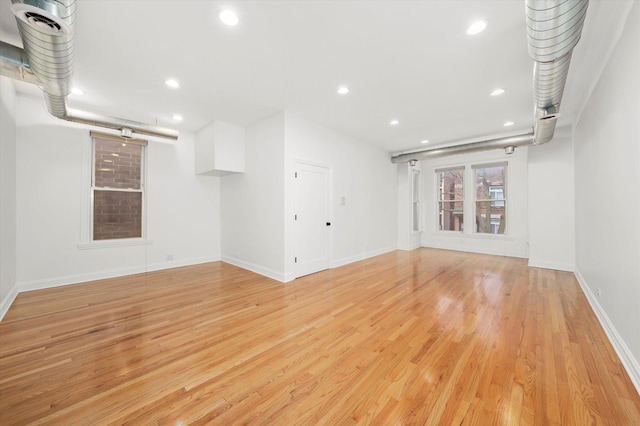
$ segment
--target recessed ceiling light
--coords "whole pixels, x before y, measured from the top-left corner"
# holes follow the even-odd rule
[[[337,93],[341,95],[345,95],[349,93],[349,91],[348,87],[344,86],[342,86],[338,88]]]
[[[73,87],[71,90],[72,94],[77,95],[84,95],[84,92],[80,89],[76,87]]]
[[[429,143],[429,140],[425,140],[427,139],[421,141],[422,144],[426,144]]]
[[[184,120],[183,119],[182,115],[176,114],[172,116],[173,120],[180,121]]]
[[[165,82],[165,83],[168,87],[175,88],[179,88],[180,86],[179,82],[177,80],[171,79],[167,79]]]
[[[500,88],[496,89],[490,93],[490,96],[497,96],[501,95],[506,91],[503,89]]]
[[[400,122],[396,119],[392,120],[391,120],[389,124],[392,126],[397,126],[399,123]]]
[[[481,32],[486,28],[487,24],[485,21],[477,21],[468,27],[467,31],[466,31],[468,35],[473,35],[477,34]]]
[[[512,121],[506,121],[504,124],[505,127],[509,127],[514,125],[514,122]]]
[[[229,26],[235,26],[238,24],[239,20],[237,16],[233,11],[227,9],[222,11],[219,15],[220,20],[225,24]]]

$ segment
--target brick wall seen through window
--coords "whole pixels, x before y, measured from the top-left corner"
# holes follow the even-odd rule
[[[143,227],[142,221],[144,196],[143,191],[143,171],[144,145],[133,141],[123,141],[115,139],[103,138],[94,135],[93,142],[94,150],[93,203],[93,240],[104,240],[128,238],[141,238]]]

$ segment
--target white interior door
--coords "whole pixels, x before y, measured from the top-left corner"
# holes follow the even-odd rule
[[[297,277],[328,269],[330,264],[330,232],[331,228],[330,209],[330,170],[325,167],[299,162],[296,165],[295,190],[295,238],[296,242],[295,249],[295,273]]]

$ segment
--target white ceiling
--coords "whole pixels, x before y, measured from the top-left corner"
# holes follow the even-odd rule
[[[245,126],[286,109],[393,153],[426,147],[419,142],[429,138],[429,146],[492,135],[520,133],[531,129],[533,114],[532,77],[533,62],[528,58],[524,0],[478,1],[429,0],[393,1],[220,1],[78,0],[76,27],[76,58],[74,84],[85,92],[84,96],[70,95],[70,106],[194,132],[215,119]],[[600,50],[576,49],[562,110],[567,123],[581,102],[585,91],[571,86],[576,61],[587,65]],[[0,1],[0,39],[21,46],[9,0]],[[235,27],[226,27],[217,16],[226,7],[235,10],[241,22]],[[469,37],[465,29],[478,18],[488,22],[486,31]],[[605,25],[591,22],[599,3],[592,1],[581,45],[590,43],[587,26]],[[169,77],[180,80],[181,89],[168,89],[163,82]],[[347,85],[351,93],[342,97],[335,92],[340,85]],[[495,88],[505,88],[505,94],[494,98],[488,95]],[[182,124],[171,120],[175,113],[184,116]],[[397,127],[388,125],[393,118],[401,121]],[[505,121],[516,122],[512,128],[502,127]],[[23,84],[18,90],[29,91]]]

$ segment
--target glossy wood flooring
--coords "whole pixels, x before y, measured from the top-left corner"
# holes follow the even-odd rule
[[[220,262],[20,294],[0,325],[0,425],[44,424],[49,425],[198,425],[202,424],[335,425],[465,424],[560,425],[640,425],[640,400],[571,273],[528,268],[525,260],[427,249],[394,252],[296,280],[285,285]]]

